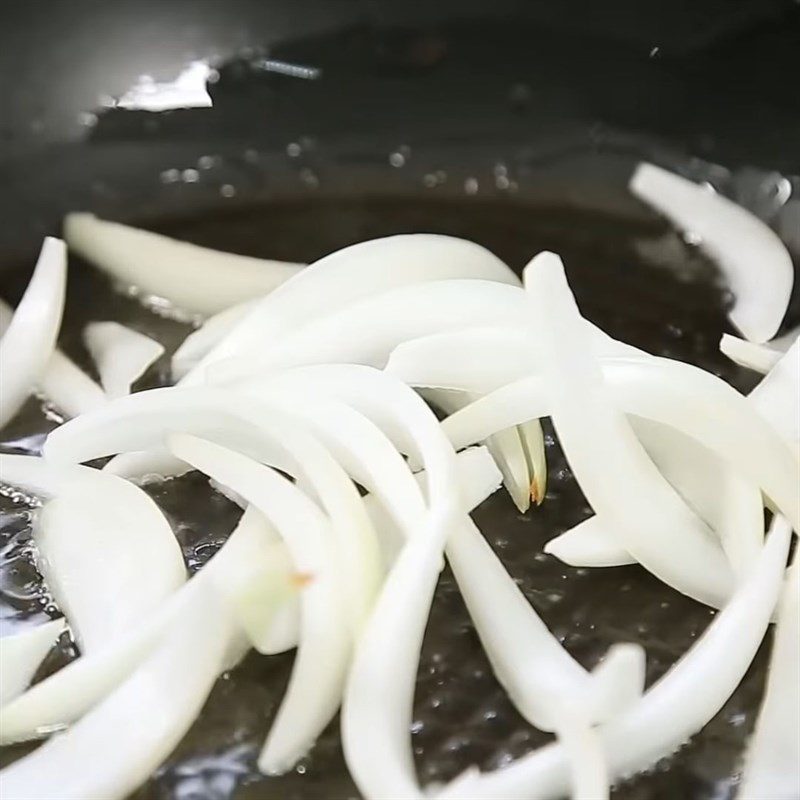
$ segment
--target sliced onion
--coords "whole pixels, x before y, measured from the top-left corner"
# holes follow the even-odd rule
[[[201,326],[187,337],[173,354],[171,361],[172,375],[175,380],[181,379],[194,367],[241,321],[253,310],[261,298],[257,297],[227,308],[206,320]]]
[[[353,629],[357,629],[369,612],[379,581],[379,551],[374,532],[356,488],[325,447],[297,425],[297,420],[281,409],[209,387],[202,389],[163,388],[142,392],[117,400],[96,412],[70,421],[50,434],[42,450],[48,458],[68,462],[84,461],[117,452],[161,445],[170,432],[192,432],[209,438],[289,473],[308,484],[330,516],[337,542],[336,553]]]
[[[795,488],[800,479],[796,461],[791,451],[766,421],[753,414],[749,401],[724,381],[691,365],[662,358],[602,358],[601,362],[605,379],[621,407],[628,413],[656,421],[682,431],[725,459],[752,483],[759,485],[796,528],[800,526],[800,501]],[[526,361],[526,350],[514,351],[515,343],[509,339],[505,352],[498,354],[496,361],[503,361],[507,385],[492,392],[500,373],[493,367],[491,379],[484,382],[472,363],[451,363],[447,368],[447,377],[439,381],[435,377],[442,365],[438,362],[419,365],[417,373],[409,362],[399,377],[412,385],[472,391],[487,395],[443,421],[443,425],[455,447],[459,448],[483,439],[495,432],[550,413],[545,384],[540,374],[532,373]]]
[[[3,796],[20,800],[40,800],[44,798],[122,800],[146,780],[178,743],[199,713],[216,677],[223,668],[224,658],[233,634],[229,612],[221,601],[208,592],[195,592],[191,605],[184,603],[159,646],[135,672],[88,714],[66,732],[55,736],[36,750],[0,772],[0,790]]]
[[[529,508],[532,494],[538,495],[538,487],[543,481],[541,473],[534,479],[519,430],[511,428],[504,431],[500,431],[487,438],[486,444],[503,476],[503,481],[514,503],[520,512],[525,513]],[[468,393],[439,390],[428,390],[422,394],[428,400],[449,414],[453,413],[473,401],[475,397]]]
[[[211,363],[227,357],[258,351],[267,343],[278,343],[284,337],[309,321],[334,312],[361,299],[396,287],[451,278],[477,278],[518,285],[520,281],[509,268],[487,250],[471,242],[441,235],[414,234],[393,236],[352,245],[320,259],[283,286],[263,299],[185,378],[191,382],[203,381],[205,367]]]
[[[130,393],[131,386],[164,352],[164,346],[147,336],[113,321],[89,323],[84,330],[83,336],[85,344],[96,365],[104,389],[109,397],[119,397]]]
[[[64,220],[64,235],[70,249],[126,286],[132,286],[145,293],[167,299],[178,308],[192,313],[213,314],[256,296],[267,294],[288,279],[298,274],[304,265],[255,258],[218,251],[175,240],[159,234],[100,219],[89,213],[71,213]]]
[[[778,618],[766,689],[753,736],[749,742],[741,786],[737,794],[737,800],[760,800],[764,798],[778,798],[788,800],[800,795],[800,763],[797,756],[800,751],[800,562],[795,554],[793,566],[788,570],[777,614]]]
[[[542,375],[546,379],[552,419],[568,461],[590,505],[614,529],[626,549],[650,571],[684,593],[704,602],[719,602],[731,592],[731,572],[718,546],[712,541],[708,528],[691,512],[653,464],[622,413],[610,399],[599,363],[592,357],[589,333],[583,323],[568,285],[560,259],[552,253],[542,253],[526,269],[526,283],[531,299],[531,329],[542,345]]]
[[[613,531],[607,528],[596,514],[547,542],[543,547],[544,552],[556,557],[565,563],[577,567],[615,567],[633,564],[637,562],[620,543]]]
[[[39,381],[39,388],[46,398],[68,417],[72,417],[98,407],[104,403],[107,399],[101,387],[97,384],[57,348],[54,349]],[[7,330],[13,316],[13,310],[0,298],[0,336]]]
[[[124,680],[152,651],[175,623],[179,623],[182,609],[193,605],[197,597],[207,592],[207,583],[214,580],[218,571],[235,576],[245,569],[253,553],[252,541],[261,542],[266,558],[271,553],[275,542],[273,533],[259,513],[244,514],[230,537],[204,568],[169,597],[148,616],[144,616],[113,643],[97,652],[82,655],[54,674],[33,686],[13,701],[0,708],[0,743],[4,744],[44,736],[61,729],[78,719]],[[239,645],[232,647],[232,657],[225,660],[227,669],[244,653],[243,638]],[[274,636],[272,652],[283,652]],[[288,633],[296,638],[296,625]],[[272,614],[275,609],[265,608],[266,613]]]
[[[796,457],[800,459],[800,399],[800,339],[798,339],[781,358],[772,370],[750,394],[749,399],[761,417],[765,419],[795,453]],[[800,528],[794,521],[795,531]]]
[[[458,278],[397,287],[356,301],[311,321],[277,341],[259,342],[257,351],[250,350],[214,367],[211,374],[215,382],[224,382],[249,377],[260,372],[279,368],[321,363],[357,363],[383,368],[393,349],[406,340],[429,334],[473,326],[478,321],[484,324],[524,324],[528,314],[524,293],[520,287],[495,281]]]
[[[771,348],[786,352],[797,340],[800,336],[800,326],[797,326],[784,334],[770,341],[769,345]]]
[[[628,185],[633,194],[663,214],[684,231],[699,237],[699,247],[718,263],[736,299],[729,315],[734,325],[750,341],[764,343],[775,335],[786,313],[794,279],[794,270],[790,254],[778,236],[763,222],[740,206],[681,177],[648,163],[640,163]]]
[[[599,691],[595,681],[566,651],[535,612],[473,523],[468,522],[450,536],[447,553],[469,611],[497,677],[522,715],[532,724],[543,730],[558,730],[570,705],[574,702],[581,707],[589,723],[599,721],[620,710],[620,696],[615,691],[610,699],[604,690]],[[628,700],[634,699],[642,691],[644,678],[644,654],[640,647],[634,647],[635,659],[624,662],[633,687],[622,689]]]
[[[301,369],[279,375],[286,385],[302,386],[309,381],[317,392],[353,404],[393,437],[398,423],[386,418],[389,411],[402,415],[415,438],[404,443],[425,463],[430,510],[421,527],[400,552],[360,638],[349,676],[342,713],[343,741],[350,770],[365,796],[419,796],[410,749],[409,727],[420,644],[438,575],[443,546],[461,505],[455,455],[432,413],[412,390],[381,372],[358,366],[329,365]],[[263,391],[270,383],[266,380],[246,387],[249,392]],[[411,439],[408,429],[404,438]]]
[[[0,638],[0,706],[12,700],[26,689],[40,665],[65,628],[65,620],[60,618],[32,627],[27,627],[19,632]]]
[[[31,279],[9,325],[0,341],[0,373],[2,377],[2,401],[0,405],[0,428],[7,424],[16,414],[44,374],[55,347],[63,311],[66,283],[66,248],[62,241],[46,236]]]
[[[720,342],[720,351],[736,364],[763,374],[767,373],[775,366],[783,352],[766,345],[758,344],[724,333]]]
[[[109,645],[128,628],[153,611],[185,580],[185,568],[181,551],[168,523],[156,505],[142,490],[126,481],[89,468],[55,466],[39,458],[28,456],[0,455],[0,472],[4,481],[53,498],[37,516],[34,533],[38,554],[37,562],[46,584],[68,620],[81,651],[99,651]]]
[[[175,434],[168,438],[169,445],[178,457],[237,492],[262,512],[284,538],[297,570],[312,577],[301,596],[302,618],[298,650],[289,684],[259,760],[260,769],[270,774],[279,774],[291,768],[307,751],[334,715],[339,705],[351,648],[351,640],[339,581],[331,566],[337,559],[332,545],[330,524],[320,509],[292,484],[276,472],[240,454],[193,436]]]
[[[784,520],[777,517],[760,555],[751,572],[737,587],[729,603],[717,615],[693,647],[629,709],[599,728],[611,778],[624,778],[647,768],[679,747],[711,720],[738,686],[753,658],[764,635],[777,600],[792,532]],[[563,795],[568,788],[570,762],[567,752],[560,745],[548,745],[497,771],[483,774],[471,772],[437,795],[442,800],[543,800]]]

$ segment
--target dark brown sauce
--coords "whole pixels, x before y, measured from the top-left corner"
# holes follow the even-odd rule
[[[726,329],[725,298],[709,262],[663,226],[568,210],[533,208],[507,202],[316,199],[239,208],[206,217],[172,221],[155,226],[176,237],[242,253],[306,261],[349,243],[391,233],[428,231],[460,235],[486,245],[518,270],[539,250],[547,248],[561,253],[583,312],[611,334],[650,351],[689,361],[713,371],[743,390],[753,385],[753,376],[729,363],[717,350],[719,337]],[[585,570],[569,568],[541,552],[544,543],[591,513],[555,441],[548,437],[549,487],[545,504],[521,516],[501,491],[478,508],[476,521],[526,595],[567,649],[590,668],[615,641],[639,641],[648,651],[648,684],[658,678],[698,638],[714,613],[667,588],[638,567]],[[286,776],[269,779],[258,772],[254,762],[291,670],[292,654],[268,658],[252,655],[218,682],[200,718],[168,760],[134,796],[139,800],[183,800],[349,798],[358,796],[342,758],[337,720],[328,728],[308,757]],[[446,571],[440,580],[420,662],[412,736],[417,767],[423,784],[450,779],[470,763],[494,770],[550,739],[522,721],[493,677],[452,576]],[[621,800],[729,797],[761,696],[766,664],[763,647],[743,682],[716,718],[686,746],[648,773],[618,786],[613,795]],[[184,324],[159,317],[115,291],[89,267],[74,260],[61,347],[88,369],[92,368],[79,339],[82,326],[91,319],[118,319],[175,348],[189,329]],[[236,507],[209,490],[206,480],[193,474],[147,487],[170,518],[191,569],[201,566],[221,545],[239,517]],[[30,557],[30,516],[26,508],[0,497],[0,621],[10,626],[40,620],[50,609]],[[4,451],[36,452],[44,434],[52,425],[34,398],[2,433]],[[27,270],[8,273],[1,294],[15,301],[25,284]],[[167,362],[165,358],[144,378],[143,387],[167,382]],[[42,676],[75,654],[67,641],[42,669]],[[3,764],[27,752],[28,745],[3,749]]]

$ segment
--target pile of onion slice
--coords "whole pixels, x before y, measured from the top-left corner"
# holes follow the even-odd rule
[[[50,737],[41,747],[0,771],[0,795],[11,798],[124,798],[166,759],[199,714],[216,678],[252,648],[266,655],[297,649],[292,675],[257,763],[267,775],[290,771],[340,710],[344,754],[353,778],[365,798],[604,798],[614,783],[667,757],[716,715],[744,675],[772,620],[777,622],[767,690],[744,768],[740,798],[791,797],[799,792],[798,561],[786,572],[792,529],[800,528],[800,342],[773,338],[787,307],[794,272],[786,251],[769,229],[742,209],[666,171],[643,163],[632,178],[631,191],[687,231],[698,234],[736,296],[730,319],[747,338],[722,337],[721,352],[765,377],[748,397],[695,366],[652,356],[605,334],[581,316],[558,255],[540,252],[525,269],[523,282],[495,256],[474,243],[428,233],[360,242],[303,267],[212,251],[78,213],[67,218],[68,246],[122,284],[207,318],[170,357],[175,386],[130,393],[134,383],[163,351],[162,345],[113,321],[90,323],[84,334],[101,386],[56,348],[67,282],[65,244],[49,238],[16,311],[0,303],[1,425],[11,421],[31,393],[39,391],[70,418],[48,435],[40,456],[0,455],[0,480],[33,504],[36,563],[60,617],[0,639],[0,742]],[[503,483],[521,512],[547,501],[543,417],[548,417],[594,515],[543,544],[544,552],[578,567],[640,565],[677,590],[720,610],[703,635],[659,681],[645,687],[645,649],[616,641],[592,672],[579,664],[540,618],[469,515]],[[494,674],[524,719],[557,740],[493,773],[469,767],[447,786],[421,787],[414,766],[410,727],[420,647],[444,560],[450,565]],[[166,518],[135,480],[192,471],[243,509],[241,519],[219,552],[188,581],[180,547]],[[34,674],[65,630],[77,645],[79,657],[37,683]],[[764,531],[764,505],[774,514],[769,532]],[[102,469],[80,464],[113,456]]]

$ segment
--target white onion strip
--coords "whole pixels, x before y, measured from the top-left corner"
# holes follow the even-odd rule
[[[707,527],[688,508],[656,468],[637,439],[624,414],[614,406],[605,387],[601,368],[591,353],[590,338],[568,286],[561,261],[553,253],[541,253],[526,268],[525,280],[532,306],[530,326],[541,345],[542,372],[552,405],[551,417],[567,459],[589,503],[619,537],[622,544],[646,568],[682,592],[704,602],[718,603],[731,592],[731,572],[718,546],[712,540]]]
[[[684,432],[735,466],[747,480],[759,486],[796,528],[800,527],[800,501],[795,490],[800,478],[796,461],[790,449],[766,421],[753,414],[749,401],[724,381],[691,365],[660,358],[639,359],[601,358],[603,375],[614,397],[626,413],[650,419]],[[492,391],[492,383],[484,385],[480,375],[469,364],[450,364],[446,380],[439,381],[434,377],[441,364],[422,365],[417,376],[408,368],[399,377],[410,384],[488,393],[474,403],[451,416],[442,423],[455,447],[459,448],[484,439],[495,432],[550,413],[545,384],[540,374],[533,374],[521,360],[522,354],[505,352],[508,385]]]
[[[761,800],[765,798],[780,798],[784,800],[800,796],[800,762],[797,757],[800,752],[800,562],[795,554],[793,566],[788,570],[779,607],[766,689],[753,736],[748,746],[742,782],[736,800]]]
[[[276,342],[259,342],[258,350],[244,352],[213,368],[209,374],[214,382],[228,382],[279,368],[326,363],[357,363],[382,368],[393,349],[408,339],[476,325],[476,321],[486,324],[524,324],[528,314],[524,293],[520,287],[495,281],[458,278],[397,287],[359,300],[309,322]]]
[[[141,489],[119,478],[85,467],[57,467],[37,457],[2,454],[0,458],[0,475],[4,482],[53,498],[37,516],[34,527],[38,564],[49,590],[66,616],[80,649],[86,652],[103,650],[143,617],[153,612],[185,579],[186,572],[181,550],[166,519],[156,505]]]
[[[184,377],[220,341],[242,320],[252,311],[256,304],[260,302],[260,298],[255,298],[230,307],[209,318],[196,330],[187,336],[172,356],[171,361],[172,375],[174,380],[178,380]]]
[[[638,563],[620,543],[614,533],[605,526],[596,514],[585,520],[547,542],[543,547],[543,551],[574,567],[617,567]]]
[[[66,289],[66,249],[62,241],[46,236],[32,276],[24,294],[0,342],[0,429],[14,417],[43,375],[54,350],[60,327]]]
[[[401,551],[388,576],[372,614],[360,637],[348,679],[342,711],[343,742],[350,770],[365,796],[419,796],[410,748],[409,729],[419,650],[439,569],[442,550],[449,531],[462,513],[455,454],[431,411],[411,389],[380,372],[359,366],[328,365],[295,370],[275,376],[286,386],[312,386],[316,392],[348,402],[374,420],[394,440],[398,424],[387,417],[387,410],[402,415],[415,437],[404,443],[424,462],[430,510],[419,529]],[[240,388],[249,392],[269,391],[269,379]]]
[[[114,398],[130,393],[131,386],[164,352],[164,346],[147,336],[113,321],[90,322],[85,328],[83,334],[84,342],[96,365],[103,388],[109,397]]]
[[[43,660],[65,628],[65,620],[60,618],[32,627],[27,627],[17,633],[0,638],[0,705],[7,703],[23,692],[29,684]]]
[[[663,214],[681,229],[699,237],[699,247],[716,261],[736,299],[729,315],[732,322],[750,341],[762,343],[775,336],[787,309],[794,278],[794,270],[790,254],[778,236],[764,223],[752,214],[731,201],[668,171],[647,163],[640,163],[628,185],[633,194]]]
[[[450,278],[477,278],[519,285],[519,280],[509,268],[487,250],[471,242],[446,236],[426,234],[393,236],[352,245],[318,260],[274,292],[262,299],[253,309],[185,378],[190,382],[203,381],[205,366],[223,358],[258,351],[267,344],[278,343],[287,335],[315,318],[338,311],[348,304],[395,287]]]
[[[718,614],[692,648],[630,708],[599,729],[612,778],[621,778],[645,769],[680,746],[712,719],[737,687],[751,662],[765,633],[779,593],[791,535],[790,527],[778,516],[750,574],[737,587],[730,601]],[[558,745],[548,745],[495,772],[480,774],[471,772],[437,795],[442,800],[541,800],[562,796],[568,790],[569,760],[564,748]]]
[[[771,371],[747,397],[761,417],[767,421],[793,451],[800,460],[800,400],[800,339],[798,339],[781,358]],[[794,521],[795,531],[800,528]]]
[[[290,413],[269,405],[208,387],[203,389],[162,388],[138,393],[117,400],[96,412],[70,421],[51,433],[42,450],[49,459],[72,462],[84,461],[118,452],[162,445],[169,432],[189,432],[203,436],[291,474],[308,484],[330,516],[337,543],[336,558],[340,565],[339,574],[347,600],[353,630],[357,629],[371,608],[379,579],[379,552],[375,535],[356,488],[326,448],[300,427]]]
[[[724,333],[719,344],[720,351],[736,364],[763,374],[767,373],[776,365],[783,352],[763,344],[758,344]]]
[[[308,750],[338,709],[351,645],[339,581],[331,567],[336,559],[332,545],[330,523],[320,509],[292,484],[275,471],[239,454],[208,441],[176,433],[168,438],[169,447],[178,457],[237,492],[266,516],[285,540],[297,571],[313,577],[301,595],[301,612],[300,641],[289,684],[259,759],[259,768],[270,774],[279,774],[291,768]]]
[[[13,701],[0,708],[0,743],[5,744],[46,735],[63,728],[80,717],[129,675],[153,649],[180,616],[182,608],[193,605],[196,597],[207,591],[207,582],[216,580],[217,571],[232,575],[238,574],[245,566],[245,558],[252,559],[252,542],[259,542],[268,554],[274,545],[274,534],[260,514],[250,512],[243,515],[236,528],[220,550],[203,569],[167,598],[161,606],[142,619],[115,642],[95,653],[83,655],[54,674],[33,686]],[[230,667],[245,650],[240,646],[234,648],[233,658],[227,658],[226,668]]]
[[[72,362],[62,351],[55,347],[38,382],[38,387],[44,396],[68,417],[75,416],[98,407],[104,403],[107,398],[101,387]],[[13,318],[13,309],[0,298],[0,336],[4,333]]]
[[[213,250],[133,227],[99,219],[88,213],[67,214],[64,223],[64,235],[69,248],[126,286],[132,286],[144,293],[167,299],[179,309],[193,313],[212,314],[256,296],[267,294],[288,279],[298,274],[304,265],[255,258]]]
[[[178,743],[198,714],[222,666],[232,635],[230,615],[223,602],[209,593],[194,592],[192,605],[184,604],[155,652],[123,683],[67,732],[57,735],[30,754],[0,772],[0,794],[16,800],[38,800],[57,797],[63,800],[121,800],[142,784]]]

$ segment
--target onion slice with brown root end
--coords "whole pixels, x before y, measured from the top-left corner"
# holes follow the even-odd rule
[[[38,800],[57,797],[63,800],[122,800],[146,780],[178,743],[199,713],[214,681],[223,668],[225,656],[235,630],[230,621],[230,612],[221,599],[208,592],[194,592],[191,605],[184,602],[159,646],[126,680],[89,713],[66,732],[55,736],[32,753],[0,771],[0,794],[16,800]]]
[[[720,611],[700,638],[665,675],[650,688],[639,701],[598,729],[612,779],[624,778],[647,768],[679,747],[711,720],[738,686],[761,643],[777,600],[788,553],[791,528],[778,516],[751,573],[737,587],[729,603]],[[567,751],[560,745],[548,745],[494,772],[482,773],[471,770],[436,795],[441,800],[549,800],[563,796],[568,789],[570,760]]]
[[[112,398],[129,394],[133,383],[164,353],[164,346],[147,336],[113,321],[90,322],[85,328],[83,334],[84,342],[95,363],[103,387],[107,395]]]
[[[32,276],[24,294],[0,342],[0,428],[6,425],[16,414],[44,374],[55,347],[61,323],[66,289],[66,248],[61,240],[46,236]]]
[[[668,171],[648,163],[640,163],[628,184],[633,194],[663,214],[682,230],[699,237],[699,245],[718,265],[736,299],[729,315],[732,322],[750,341],[762,343],[772,338],[778,330],[787,309],[794,279],[794,270],[790,254],[778,236],[760,219],[731,201]]]
[[[0,706],[12,700],[26,689],[41,663],[66,627],[65,619],[60,618],[32,627],[27,627],[17,633],[0,638]]]
[[[168,438],[168,446],[180,458],[236,492],[261,511],[274,526],[286,543],[297,571],[312,578],[301,595],[301,623],[298,650],[288,687],[259,759],[259,767],[268,774],[280,774],[291,768],[308,750],[338,709],[352,642],[339,581],[333,567],[336,561],[329,521],[313,501],[280,474],[240,454],[193,436],[175,434]]]
[[[48,588],[66,617],[82,652],[99,651],[110,645],[143,617],[151,613],[184,582],[186,573],[181,550],[166,519],[156,505],[141,489],[122,479],[85,467],[61,467],[32,456],[0,455],[0,475],[5,482],[52,498],[37,516],[34,525],[34,538],[37,548],[37,561]]]
[[[428,234],[412,234],[386,237],[353,245],[333,253],[315,262],[281,287],[261,300],[252,310],[185,378],[190,382],[203,382],[205,366],[221,359],[260,351],[266,344],[276,344],[311,320],[331,314],[356,301],[400,286],[452,278],[475,278],[519,285],[518,277],[493,254],[477,244],[448,236]]]
[[[62,351],[55,347],[38,382],[38,390],[61,412],[70,418],[94,409],[105,403],[107,399],[103,389],[70,360]],[[0,337],[9,326],[13,315],[13,310],[0,298]]]
[[[503,475],[503,482],[518,510],[524,514],[528,509],[532,498],[538,505],[543,500],[546,489],[546,463],[542,430],[539,420],[533,420],[518,427],[500,431],[487,438],[485,443]],[[422,393],[425,398],[447,413],[451,414],[473,401],[475,397],[469,393],[440,390],[427,390]]]
[[[751,483],[759,486],[796,528],[800,528],[800,500],[796,488],[800,480],[797,461],[789,446],[764,419],[752,413],[752,398],[746,398],[721,379],[692,365],[663,358],[602,358],[600,362],[605,381],[617,402],[626,413],[659,422],[692,437],[733,466]],[[508,337],[505,350],[497,354],[490,379],[485,381],[472,363],[452,362],[446,367],[439,360],[414,366],[408,361],[398,378],[415,386],[471,391],[484,396],[442,422],[455,447],[460,448],[484,439],[495,432],[551,413],[545,382],[540,372],[530,368],[525,341]],[[507,385],[495,388],[502,374]],[[437,380],[437,375],[446,370],[446,377]]]
[[[70,249],[112,277],[115,281],[144,293],[166,299],[180,309],[192,313],[213,314],[256,296],[267,294],[302,270],[303,265],[256,258],[213,250],[126,225],[99,219],[89,213],[71,213],[66,216],[64,223],[64,236]]]

